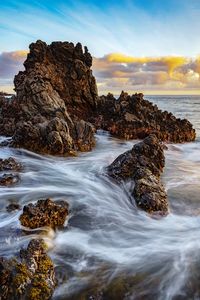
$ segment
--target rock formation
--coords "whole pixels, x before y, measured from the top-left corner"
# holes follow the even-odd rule
[[[54,202],[50,199],[45,199],[47,200],[38,200],[36,204],[31,203],[23,207],[23,212],[20,217],[20,221],[23,226],[33,229],[41,227],[48,226],[54,229],[63,225],[68,214],[68,203],[64,201],[60,201]]]
[[[133,189],[131,192],[135,200],[138,207],[150,213],[157,212],[155,213],[167,214],[168,208],[167,196],[163,186],[160,180],[160,176],[164,167],[165,163],[164,153],[163,146],[155,135],[150,135],[139,143],[134,145],[132,149],[122,154],[115,159],[113,163],[106,168],[106,173],[117,182],[131,180],[133,180],[135,184]]]
[[[14,81],[16,95],[6,100],[5,96],[0,97],[0,135],[12,136],[11,146],[29,149],[35,152],[57,155],[74,155],[77,151],[90,151],[95,144],[94,133],[95,128],[101,128],[120,138],[130,139],[137,138],[143,138],[152,133],[156,134],[161,140],[173,142],[182,142],[195,140],[195,132],[189,121],[177,119],[170,113],[159,110],[157,106],[143,99],[143,94],[129,95],[123,92],[117,101],[112,95],[98,97],[96,83],[91,71],[92,57],[85,46],[84,53],[80,43],[76,44],[65,42],[54,42],[49,45],[41,41],[30,44],[30,51],[24,64],[26,70],[16,75]]]
[[[46,300],[50,299],[53,293],[56,284],[54,268],[53,264],[51,260],[46,253],[46,246],[43,240],[39,239],[31,240],[26,250],[24,249],[20,251],[20,259],[18,260],[14,258],[8,260],[8,259],[0,257],[0,300],[14,300],[16,299],[21,300],[25,299],[34,300]]]
[[[90,68],[92,64],[92,58],[85,46],[85,52],[83,52],[80,42],[75,47],[73,43],[63,42],[55,42],[48,46],[47,44],[41,41],[38,41],[30,45],[30,52],[24,64],[25,70],[17,75],[14,80],[16,95],[9,100],[2,99],[0,123],[0,134],[13,137],[11,145],[15,147],[22,147],[37,152],[55,154],[73,154],[75,150],[88,151],[95,145],[93,126],[82,119],[90,114],[96,108],[97,94],[96,83]]]
[[[195,138],[195,131],[192,127],[192,125],[188,120],[176,118],[173,114],[166,111],[162,112],[157,106],[148,101],[143,99],[143,94],[136,94],[131,96],[126,93],[122,92],[119,98],[116,100],[112,94],[99,97],[96,117],[94,117],[90,120],[99,128],[109,131],[113,135],[120,138],[129,139],[142,139],[152,133],[156,135],[160,139],[164,141],[178,143],[193,141]]]

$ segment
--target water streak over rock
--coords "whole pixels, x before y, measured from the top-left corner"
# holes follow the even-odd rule
[[[133,180],[135,184],[134,188],[131,192],[135,199],[137,206],[142,209],[150,213],[154,212],[158,212],[165,215],[168,211],[168,207],[167,196],[163,186],[160,180],[160,176],[164,167],[165,163],[164,153],[163,146],[159,141],[155,135],[150,135],[141,142],[134,145],[132,149],[122,154],[115,159],[113,163],[106,168],[107,174],[115,180],[118,181],[122,181]]]

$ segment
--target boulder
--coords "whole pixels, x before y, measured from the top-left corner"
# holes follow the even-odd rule
[[[48,256],[46,252],[46,246],[43,240],[39,239],[35,239],[30,241],[27,248],[20,251],[20,259],[13,258],[9,259],[4,258],[0,256],[0,300],[14,300],[16,299],[21,300],[25,299],[34,300],[46,300],[50,299],[52,295],[56,285],[55,275],[53,262]]]
[[[45,199],[47,200],[38,200],[36,204],[31,203],[25,206],[24,205],[23,212],[19,219],[20,219],[21,225],[33,229],[48,226],[54,229],[63,226],[66,218],[68,214],[68,203],[64,201],[59,201],[55,202],[50,199]]]
[[[155,134],[150,136],[146,137],[142,142],[135,144],[131,150],[127,151],[116,158],[113,163],[106,168],[106,172],[109,177],[113,178],[116,182],[129,181],[134,181],[134,188],[130,191],[135,200],[138,207],[150,213],[158,213],[164,215],[168,213],[168,205],[167,196],[163,185],[160,180],[160,176],[163,170],[165,164],[165,160],[164,156],[163,145],[159,141]]]

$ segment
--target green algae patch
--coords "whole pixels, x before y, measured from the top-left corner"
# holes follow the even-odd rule
[[[46,252],[46,245],[42,239],[36,239],[30,241],[27,248],[20,251],[20,261],[13,259],[8,260],[0,257],[0,290],[1,300],[13,300],[15,299],[22,300],[26,299],[31,300],[46,300],[50,299],[52,295],[56,285],[54,266],[52,261]]]

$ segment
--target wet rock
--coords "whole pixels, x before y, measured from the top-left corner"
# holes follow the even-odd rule
[[[76,151],[86,151],[91,150],[94,145],[94,131],[92,126],[83,120],[95,109],[97,98],[97,91],[95,79],[90,68],[92,63],[92,58],[86,47],[84,52],[80,43],[75,46],[71,43],[65,42],[55,42],[50,45],[38,40],[37,42],[30,45],[30,51],[24,64],[25,70],[17,75],[14,80],[16,95],[8,101],[2,100],[0,120],[0,134],[13,137],[11,144],[14,147],[22,147],[40,153],[47,153],[57,155],[72,154]]]
[[[106,168],[106,171],[109,176],[118,182],[130,180],[134,181],[134,187],[131,192],[135,200],[138,207],[150,213],[156,212],[162,214],[167,214],[168,210],[168,205],[167,196],[163,186],[160,180],[160,176],[163,170],[165,164],[165,160],[164,155],[163,146],[155,135],[150,135],[141,142],[134,145],[132,149],[122,154],[115,159],[113,163]]]
[[[0,159],[0,171],[20,171],[22,169],[22,165],[13,158],[11,157],[7,158],[9,159]]]
[[[20,205],[18,203],[14,202],[12,203],[10,203],[6,208],[7,211],[10,212],[17,210],[21,209],[20,208]]]
[[[165,191],[164,187],[160,181],[160,179],[153,174],[152,173],[149,169],[145,169],[139,170],[140,175],[139,178],[137,173],[136,172],[135,181],[135,186],[132,193],[138,207],[150,213],[157,212],[164,214],[164,215],[168,213],[168,208],[167,195]]]
[[[92,116],[91,121],[97,127],[108,131],[113,135],[120,138],[129,139],[142,139],[153,133],[161,140],[169,142],[179,143],[193,141],[196,135],[191,123],[185,119],[182,120],[172,115],[174,114],[159,110],[157,106],[148,101],[143,99],[143,94],[136,94],[131,96],[126,93],[122,92],[119,98],[115,99],[112,94],[107,94],[109,95],[99,97],[98,101],[96,117]]]
[[[23,207],[23,212],[20,217],[20,221],[23,226],[28,227],[32,229],[41,227],[48,226],[54,229],[57,227],[63,226],[66,218],[68,214],[68,206],[67,202],[63,201],[59,201],[55,202],[50,199],[45,199],[47,200],[38,200],[36,204],[31,203]]]
[[[20,255],[20,259],[12,258],[13,259],[0,258],[0,299],[5,300],[13,300],[17,299],[22,300],[26,299],[35,300],[46,300],[50,299],[52,295],[56,285],[56,283],[53,263],[46,253],[46,246],[43,240],[39,239],[34,239],[36,240],[31,240],[26,249],[21,250]]]
[[[2,174],[4,175],[0,175],[0,186],[10,186],[15,184],[19,182],[20,179],[18,175],[14,174]]]
[[[107,174],[117,180],[133,179],[135,176],[139,178],[140,176],[139,170],[142,176],[141,168],[149,169],[151,172],[157,176],[159,176],[163,169],[165,164],[165,159],[164,155],[163,146],[155,135],[150,135],[141,142],[134,145],[132,149],[120,155],[115,159],[113,163],[106,168]],[[137,176],[135,175],[137,171]]]

